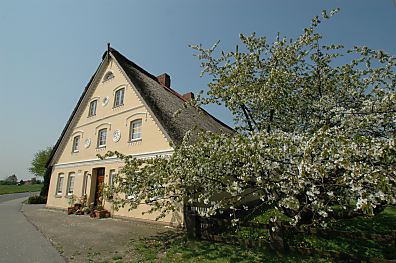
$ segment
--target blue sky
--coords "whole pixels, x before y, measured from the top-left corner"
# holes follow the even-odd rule
[[[258,1],[213,0],[193,1],[184,0],[110,1],[98,0],[70,1],[46,0],[28,1],[3,1],[0,10],[0,148],[0,179],[15,173],[20,178],[31,178],[28,168],[35,152],[56,142],[83,89],[99,64],[107,42],[126,56],[156,76],[164,72],[171,75],[173,87],[181,93],[191,91],[196,92],[207,87],[208,78],[200,78],[199,64],[188,45],[201,43],[206,47],[221,39],[221,49],[231,49],[237,44],[239,32],[249,34],[253,32],[273,40],[278,32],[287,36],[296,37],[315,15],[319,15],[322,9],[341,8],[341,13],[319,28],[328,42],[341,43],[347,46],[364,45],[396,54],[396,6],[393,0],[351,1],[294,0]],[[226,111],[213,107],[208,107],[209,111],[227,123],[232,124],[232,119]]]

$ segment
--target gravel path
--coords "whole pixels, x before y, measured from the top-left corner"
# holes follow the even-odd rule
[[[101,262],[106,261],[111,262],[122,255],[122,261],[134,260],[136,255],[133,250],[133,246],[128,245],[133,241],[154,236],[170,230],[165,225],[142,222],[116,219],[93,219],[87,216],[66,215],[66,212],[57,210],[47,209],[42,205],[23,205],[23,212],[28,220],[38,228],[53,244],[63,255],[69,262]]]

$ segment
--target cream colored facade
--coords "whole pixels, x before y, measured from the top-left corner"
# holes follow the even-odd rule
[[[123,164],[117,158],[111,158],[101,161],[96,154],[104,154],[108,151],[115,151],[136,156],[138,158],[148,158],[158,155],[166,156],[172,154],[173,149],[170,145],[170,141],[163,129],[159,124],[121,68],[113,58],[108,60],[104,60],[87,88],[86,93],[82,98],[80,105],[77,109],[55,153],[51,163],[52,169],[47,205],[50,208],[65,208],[69,206],[68,201],[72,191],[74,196],[81,197],[86,194],[89,203],[93,202],[95,198],[97,172],[97,168],[104,168],[104,184],[109,184],[111,170],[118,174]],[[158,214],[141,214],[149,209],[148,205],[143,205],[129,212],[127,207],[114,211],[110,200],[104,200],[104,205],[114,216],[135,218],[154,221]],[[131,122],[141,119],[141,139],[130,140]],[[183,220],[181,213],[173,213],[162,219],[163,222],[174,224],[181,224]],[[114,107],[115,95],[118,89],[124,89],[123,106]],[[105,147],[98,147],[98,138],[100,129],[106,129],[107,133]],[[90,103],[97,99],[96,112],[95,116],[89,116]],[[76,136],[80,137],[78,149],[73,149],[73,143]],[[69,178],[74,175],[74,183],[72,190],[68,189]],[[63,183],[59,186],[59,176],[64,176]],[[106,79],[106,75],[111,72],[112,78]]]

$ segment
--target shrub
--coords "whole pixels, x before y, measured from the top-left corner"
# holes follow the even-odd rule
[[[46,204],[47,200],[47,197],[45,197],[37,195],[38,196],[33,196],[29,197],[28,202],[28,204]]]

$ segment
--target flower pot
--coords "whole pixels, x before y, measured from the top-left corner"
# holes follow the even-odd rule
[[[95,210],[95,217],[99,219],[101,218],[105,218],[107,211],[105,210]]]
[[[67,214],[69,215],[74,213],[75,212],[75,208],[73,207],[68,207],[67,210]]]

